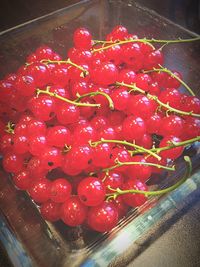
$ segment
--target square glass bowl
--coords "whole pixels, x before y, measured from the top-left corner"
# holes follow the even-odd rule
[[[53,224],[43,221],[36,207],[27,194],[16,189],[7,174],[1,169],[0,176],[0,240],[14,266],[38,266],[45,267],[58,266],[62,267],[89,266],[125,266],[137,249],[134,243],[165,217],[168,212],[173,210],[189,195],[200,186],[199,159],[198,146],[194,146],[185,153],[190,153],[193,163],[193,174],[186,182],[175,191],[165,196],[151,198],[141,207],[130,212],[125,219],[121,220],[116,228],[109,233],[101,234],[87,230],[81,227],[71,229],[58,222]],[[94,39],[102,40],[105,36],[115,26],[122,23],[130,32],[142,37],[164,39],[191,38],[197,36],[192,33],[142,6],[137,1],[101,0],[93,0],[91,1],[84,1],[69,7],[65,8],[6,31],[0,33],[0,74],[2,79],[6,74],[16,71],[25,61],[26,56],[32,52],[40,45],[46,44],[65,57],[67,51],[72,45],[72,35],[74,30],[79,27],[86,27],[91,31]],[[194,91],[199,95],[200,82],[199,77],[200,67],[198,59],[200,53],[198,42],[170,44],[164,48],[165,64],[168,68],[179,70],[183,75],[185,82],[191,85]],[[181,158],[177,164],[179,170],[161,182],[160,187],[166,186],[170,182],[175,183],[184,173],[184,165]]]

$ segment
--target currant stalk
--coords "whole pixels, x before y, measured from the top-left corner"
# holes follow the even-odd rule
[[[75,102],[79,102],[82,98],[90,96],[93,97],[91,96],[101,95],[105,97],[106,98],[107,98],[109,104],[109,108],[112,110],[114,110],[114,104],[110,96],[107,94],[103,92],[98,91],[96,92],[92,92],[81,95],[77,94],[77,99],[75,99]]]
[[[144,70],[143,73],[159,72],[163,72],[168,73],[171,77],[176,79],[177,80],[189,91],[192,96],[195,96],[195,94],[189,86],[181,79],[171,71],[168,69],[160,65],[160,68],[154,68],[151,70]]]
[[[170,142],[169,146],[162,147],[158,148],[153,148],[149,150],[153,152],[160,154],[159,153],[162,151],[168,150],[174,148],[182,146],[186,146],[195,142],[196,142],[200,141],[200,136],[197,136],[197,137],[183,141],[179,142]],[[131,153],[132,155],[140,153],[145,153],[141,150],[136,150],[138,151],[131,151]]]
[[[125,141],[119,140],[110,140],[104,139],[102,138],[101,140],[93,142],[91,141],[89,141],[90,146],[95,147],[100,144],[103,143],[113,143],[120,144],[132,147],[141,151],[143,151],[143,153],[146,153],[151,155],[159,160],[161,160],[161,157],[160,156],[156,154],[152,151],[143,147],[137,145],[133,143],[128,142],[124,140]]]
[[[102,171],[107,173],[112,170],[119,167],[123,166],[136,165],[140,165],[151,166],[156,167],[160,169],[164,169],[170,171],[175,171],[175,167],[174,166],[170,167],[154,163],[146,162],[121,162],[117,159],[115,160],[116,164],[110,167],[103,169],[102,170]]]
[[[149,39],[145,38],[137,39],[131,39],[120,41],[118,40],[114,42],[112,41],[94,40],[93,39],[94,45],[101,43],[99,44],[110,44],[110,45],[97,49],[93,49],[92,52],[99,52],[99,51],[107,49],[113,46],[118,45],[134,42],[142,42],[147,44],[153,48],[155,49],[153,45],[150,43],[163,43],[169,45],[167,44],[180,43],[186,43],[188,42],[199,41],[200,39],[199,35],[198,37],[186,39],[182,39],[180,38],[173,40],[169,40],[153,39],[155,38]]]
[[[134,84],[127,84],[122,82],[116,82],[116,85],[119,86],[124,86],[131,89],[129,92],[134,91],[140,92],[140,93],[145,95],[146,97],[155,101],[162,107],[166,108],[168,111],[177,113],[178,114],[189,116],[200,117],[200,114],[194,113],[191,111],[192,112],[187,112],[171,107],[168,103],[164,103],[161,101],[160,101],[158,97],[149,93],[145,93],[147,92],[140,88],[139,88]]]
[[[46,94],[50,96],[54,97],[58,99],[68,103],[71,104],[78,106],[85,107],[98,107],[98,108],[102,105],[98,104],[83,103],[79,102],[81,103],[74,101],[70,100],[61,96],[54,92],[50,92],[48,87],[46,90],[37,89],[36,92],[37,96],[39,96],[41,94]]]
[[[68,58],[67,60],[51,60],[47,59],[49,60],[45,59],[41,60],[40,62],[46,65],[51,64],[68,64],[73,66],[81,70],[83,74],[84,78],[85,77],[90,73],[87,70],[73,62]]]
[[[6,126],[5,131],[6,132],[12,134],[14,134],[14,128],[15,124],[10,121],[9,121]]]
[[[149,42],[148,41],[148,40],[144,38],[145,39],[131,39],[120,41],[115,42],[110,44],[106,46],[100,47],[102,48],[92,49],[91,52],[93,53],[98,52],[104,50],[106,50],[116,45],[121,45],[134,42],[139,42],[144,43],[150,46],[155,50],[155,47]],[[106,41],[104,42],[100,41],[101,43],[105,44],[108,42]]]
[[[127,190],[121,190],[120,188],[114,189],[108,186],[109,190],[113,191],[115,193],[112,193],[106,194],[107,198],[107,200],[114,198],[115,199],[120,195],[131,193],[134,194],[142,194],[146,196],[155,196],[165,194],[170,192],[176,189],[182,184],[190,177],[192,170],[192,164],[190,158],[187,156],[185,156],[184,159],[187,165],[187,168],[183,178],[181,179],[175,184],[167,188],[161,190],[153,191],[145,191],[133,189]]]

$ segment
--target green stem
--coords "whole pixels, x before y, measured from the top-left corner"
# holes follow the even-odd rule
[[[200,136],[197,136],[197,137],[190,139],[180,142],[171,142],[169,146],[162,147],[158,148],[154,148],[150,149],[151,151],[159,154],[162,151],[168,150],[174,148],[184,146],[184,147],[195,142],[200,141]],[[137,154],[140,153],[145,153],[141,150],[136,150],[134,151],[130,151],[131,155]]]
[[[195,142],[200,141],[200,136],[197,136],[197,137],[187,140],[180,142],[171,142],[169,146],[158,148],[154,148],[150,150],[157,153],[161,153],[159,152],[167,150],[174,148],[184,146],[186,146]]]
[[[135,194],[142,194],[146,196],[155,196],[168,193],[176,189],[182,184],[190,177],[192,169],[192,164],[190,158],[187,156],[185,156],[184,159],[187,165],[187,168],[183,178],[175,184],[167,188],[161,190],[153,191],[146,191],[133,189],[127,190],[122,190],[118,188],[117,189],[113,189],[109,187],[110,190],[114,191],[114,193],[110,193],[106,195],[107,197],[114,198],[119,197],[117,196],[130,193]]]
[[[198,37],[185,39],[178,38],[178,39],[171,40],[155,39],[154,38],[150,39],[145,38],[139,39],[133,39],[125,40],[130,42],[134,42],[138,41],[137,42],[141,41],[141,42],[145,41],[149,43],[163,43],[167,44],[180,43],[186,43],[188,42],[199,41],[200,39],[199,35]],[[112,41],[96,40],[94,40],[92,41],[96,44],[98,43],[102,43],[106,44],[109,43],[114,44],[112,43],[117,44],[121,41],[112,42],[114,41]]]
[[[73,66],[77,68],[78,69],[79,69],[83,72],[84,76],[87,76],[89,73],[87,70],[73,62],[69,59],[65,60],[58,60],[60,61],[54,60],[48,60],[44,59],[40,61],[41,63],[46,64],[68,64]]]
[[[164,43],[168,44],[179,43],[184,43],[196,41],[200,41],[200,36],[197,36],[199,37],[185,39],[181,39],[181,38],[173,40],[162,40],[151,38],[153,39],[146,39],[148,42],[153,43]]]
[[[110,96],[107,94],[103,92],[99,91],[95,92],[92,92],[81,95],[79,95],[77,99],[74,100],[77,102],[79,102],[82,98],[90,96],[102,95],[103,96],[107,99],[109,104],[109,108],[113,110],[114,108],[114,104]]]
[[[136,165],[140,165],[151,166],[164,169],[166,170],[173,171],[175,170],[175,167],[174,166],[170,167],[164,166],[165,165],[160,165],[155,163],[145,162],[121,162],[117,160],[117,164],[114,165],[110,167],[103,169],[102,171],[107,173],[112,170],[119,167],[123,166]]]
[[[120,41],[109,44],[111,45],[104,46],[100,48],[94,49],[90,52],[94,53],[97,52],[104,50],[106,50],[114,46],[119,45],[128,44],[126,43],[140,42],[144,43],[150,46],[154,49],[155,49],[153,45],[151,44],[144,38],[145,39],[132,39]],[[107,41],[106,42],[107,44]]]
[[[160,101],[157,96],[153,95],[149,94],[151,93],[146,93],[145,91],[140,88],[139,88],[134,84],[127,84],[119,82],[116,82],[116,85],[119,86],[124,86],[132,89],[128,92],[135,91],[140,92],[142,94],[146,95],[146,97],[155,101],[162,107],[163,107],[172,112],[183,115],[188,116],[200,117],[200,114],[194,113],[191,111],[192,112],[187,112],[171,107],[167,102],[167,104]]]
[[[120,45],[133,42],[140,42],[145,43],[152,47],[154,49],[155,49],[153,45],[150,43],[163,43],[167,44],[180,43],[185,43],[189,42],[198,41],[200,40],[200,37],[196,37],[194,38],[184,39],[178,38],[180,39],[170,40],[161,40],[152,38],[152,39],[143,38],[141,39],[130,39],[122,41],[118,41],[114,42],[110,41],[92,40],[96,43],[94,44],[101,43],[106,44],[110,44],[110,45],[102,47],[103,48],[93,49],[92,52],[99,52],[99,51],[108,49],[116,45]]]
[[[159,160],[161,160],[161,157],[160,156],[156,154],[152,151],[143,147],[137,145],[126,141],[118,140],[113,140],[101,139],[101,140],[94,142],[90,142],[90,145],[94,147],[95,147],[100,144],[103,143],[110,143],[121,144],[127,146],[134,147],[135,149],[139,149],[140,151],[144,151],[143,152],[151,155]]]
[[[171,74],[171,77],[176,79],[177,80],[189,91],[191,95],[195,96],[195,95],[191,88],[181,79],[171,71],[168,69],[161,66],[161,68],[155,68],[151,70],[144,70],[143,73],[159,72],[164,72],[169,74],[170,76]]]
[[[87,107],[98,107],[98,108],[102,105],[98,104],[83,103],[79,103],[75,101],[70,100],[59,95],[53,92],[51,92],[48,90],[42,90],[38,89],[36,90],[37,94],[37,95],[42,94],[46,94],[50,96],[54,97],[58,99],[68,103],[71,104],[78,106]]]

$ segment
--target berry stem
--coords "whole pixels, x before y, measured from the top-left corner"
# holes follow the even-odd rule
[[[164,169],[166,170],[173,171],[175,170],[175,166],[169,167],[162,165],[154,163],[146,162],[121,162],[118,160],[116,160],[116,164],[110,167],[103,169],[102,171],[107,173],[112,170],[119,167],[123,166],[136,165],[140,165],[151,166]]]
[[[106,97],[109,103],[109,108],[113,110],[114,108],[114,104],[110,96],[107,94],[103,92],[98,91],[96,92],[92,92],[81,95],[77,94],[78,97],[76,97],[78,98],[74,100],[77,102],[79,102],[82,98],[90,96],[90,97],[98,95],[101,95],[105,97],[105,99]]]
[[[82,71],[84,76],[87,76],[89,73],[87,70],[73,62],[68,58],[67,60],[58,60],[60,61],[55,60],[51,60],[47,59],[49,60],[44,59],[40,61],[41,63],[49,65],[47,64],[68,64],[73,66],[81,70]]]
[[[190,158],[187,156],[185,156],[184,159],[187,165],[187,168],[183,178],[175,184],[167,188],[161,190],[153,191],[145,191],[133,189],[127,190],[121,190],[120,188],[114,189],[110,187],[107,187],[111,190],[115,192],[114,193],[110,193],[106,195],[109,198],[113,198],[115,199],[120,195],[131,193],[136,194],[143,194],[146,196],[155,196],[168,193],[176,189],[182,184],[190,177],[192,169],[192,164]]]
[[[179,38],[177,39],[171,40],[167,40],[153,39],[155,38],[150,39],[146,39],[148,42],[153,43],[164,43],[168,44],[179,43],[184,43],[196,41],[200,41],[200,37],[198,36],[199,37],[184,39]]]
[[[179,142],[171,142],[169,146],[158,148],[154,148],[150,150],[153,151],[157,153],[160,153],[162,151],[167,150],[178,147],[182,146],[186,146],[195,142],[200,141],[200,136],[197,136],[197,137],[187,140]]]
[[[149,43],[147,39],[143,38],[145,39],[132,39],[120,41],[114,42],[109,45],[101,47],[102,48],[92,49],[91,52],[93,53],[108,49],[116,45],[121,45],[134,42],[141,42],[146,44],[150,46],[154,49],[155,49],[153,45]],[[105,42],[101,41],[100,41],[100,42],[105,44],[107,43],[111,43],[106,41]]]
[[[194,113],[191,111],[192,112],[187,112],[171,107],[168,103],[164,103],[159,100],[157,96],[153,95],[150,94],[140,88],[139,88],[134,84],[127,84],[119,82],[116,82],[116,85],[119,86],[124,86],[132,89],[128,92],[136,91],[141,93],[142,94],[146,95],[146,97],[155,101],[162,107],[166,108],[168,111],[177,113],[178,114],[189,116],[200,117],[200,114]]]
[[[46,94],[50,96],[54,97],[58,99],[68,103],[71,104],[78,106],[87,107],[98,107],[98,108],[102,105],[98,104],[82,103],[81,103],[74,101],[70,100],[59,95],[53,92],[50,92],[48,88],[45,90],[38,89],[36,90],[37,96],[41,94]]]
[[[170,76],[171,74],[171,77],[176,79],[177,80],[189,91],[191,95],[195,96],[195,95],[191,88],[181,79],[171,71],[168,69],[162,66],[159,67],[161,68],[155,68],[151,70],[144,70],[143,73],[159,72],[164,72],[169,74]]]
[[[120,144],[128,146],[133,147],[141,151],[143,151],[143,153],[146,153],[151,155],[159,160],[161,160],[161,157],[153,152],[153,151],[137,145],[133,143],[128,142],[124,140],[125,141],[119,140],[113,140],[101,139],[101,140],[93,142],[90,141],[89,143],[92,147],[96,147],[98,145],[102,143],[113,143]]]
[[[9,121],[6,126],[5,131],[6,132],[12,134],[14,134],[14,128],[15,124],[10,121]]]
[[[162,43],[167,44],[182,43],[186,43],[188,42],[199,41],[200,39],[199,35],[198,37],[185,39],[177,38],[179,39],[170,40],[154,39],[155,38],[149,39],[145,38],[137,39],[131,39],[123,41],[118,41],[120,40],[115,41],[111,41],[97,40],[93,40],[93,41],[95,45],[99,43],[108,44],[106,43],[115,45],[118,44],[122,44],[122,42],[127,42],[125,43],[132,42],[138,42],[155,43]]]
[[[154,148],[150,149],[151,151],[159,154],[162,151],[168,150],[174,148],[182,146],[186,146],[195,142],[196,142],[200,141],[200,136],[197,136],[197,137],[183,141],[179,142],[171,142],[169,146],[162,147],[158,148]],[[138,151],[134,150],[136,151],[132,151],[131,154],[132,155],[140,153],[145,153],[141,150],[136,150]]]

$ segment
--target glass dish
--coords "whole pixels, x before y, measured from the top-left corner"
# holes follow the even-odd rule
[[[137,250],[133,243],[145,234],[170,211],[175,210],[178,205],[190,194],[200,186],[199,163],[199,146],[194,146],[186,152],[192,154],[193,166],[193,175],[180,187],[175,191],[162,197],[152,198],[140,208],[132,211],[110,233],[102,234],[86,230],[81,227],[71,229],[58,222],[54,224],[45,222],[41,217],[36,207],[26,193],[16,190],[7,174],[1,171],[0,188],[0,240],[6,250],[10,260],[15,267],[32,266],[64,266],[69,267],[82,266],[123,266],[124,262],[131,259],[130,254]],[[74,5],[57,11],[4,32],[0,33],[0,71],[1,79],[5,74],[16,71],[25,60],[26,56],[32,52],[39,46],[43,44],[48,45],[65,57],[68,48],[72,47],[72,33],[78,27],[83,26],[89,28],[95,39],[102,39],[116,24],[121,24],[127,27],[131,33],[135,33],[142,37],[162,39],[190,38],[196,34],[184,29],[134,1],[124,1],[94,0],[92,1],[83,1]],[[165,65],[171,69],[176,69],[183,73],[184,81],[192,86],[193,90],[197,92],[200,84],[199,77],[200,68],[198,60],[200,46],[196,43],[172,44],[165,47],[166,60]],[[163,180],[160,186],[162,187],[174,182],[184,174],[184,165],[180,159],[178,165],[178,171],[167,179]]]

